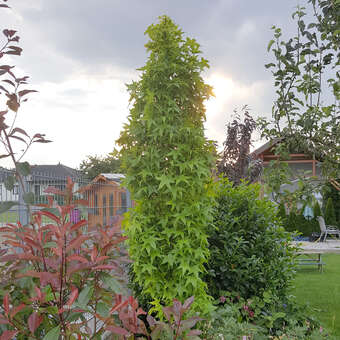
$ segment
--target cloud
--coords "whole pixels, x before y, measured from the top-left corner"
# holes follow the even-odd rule
[[[75,167],[87,154],[103,154],[110,152],[128,114],[128,95],[124,84],[138,79],[136,68],[143,66],[147,57],[144,45],[147,40],[143,33],[150,23],[155,23],[159,15],[168,14],[186,32],[187,36],[196,38],[202,47],[203,56],[210,60],[211,69],[203,76],[215,87],[216,97],[207,102],[207,116],[206,131],[209,138],[222,142],[225,138],[224,126],[229,120],[234,108],[248,104],[256,115],[269,113],[274,96],[271,74],[262,66],[271,59],[265,48],[271,37],[270,26],[276,24],[291,32],[296,28],[288,20],[297,0],[275,1],[261,0],[257,1],[217,0],[205,1],[183,0],[97,0],[70,1],[66,0],[50,1],[38,0],[27,0],[13,3],[14,11],[0,11],[0,20],[3,26],[17,29],[22,38],[21,45],[24,49],[23,56],[12,60],[24,73],[31,76],[33,88],[39,90],[39,94],[33,95],[20,114],[21,123],[30,131],[46,133],[54,142],[47,145],[34,146],[28,157],[33,163],[55,163],[59,161]]]

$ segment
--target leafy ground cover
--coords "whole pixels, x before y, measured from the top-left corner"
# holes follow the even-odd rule
[[[328,254],[323,256],[323,260],[326,264],[323,273],[321,273],[315,268],[302,268],[298,270],[294,285],[293,294],[297,296],[297,301],[302,304],[309,304],[311,308],[312,314],[319,319],[321,323],[331,334],[340,338],[340,287],[339,283],[340,273],[340,254]]]

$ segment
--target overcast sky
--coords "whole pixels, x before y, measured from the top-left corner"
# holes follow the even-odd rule
[[[270,28],[274,24],[283,28],[288,34],[296,30],[290,17],[299,0],[103,0],[9,0],[12,10],[0,9],[1,29],[9,28],[18,30],[21,40],[20,45],[24,50],[23,55],[9,61],[31,78],[30,83],[39,93],[31,95],[29,101],[21,107],[18,125],[33,133],[44,133],[53,143],[36,145],[30,150],[26,158],[31,164],[55,164],[59,162],[76,168],[87,155],[105,155],[112,151],[129,111],[127,94],[125,84],[139,78],[136,69],[145,64],[147,57],[144,46],[147,40],[143,33],[149,24],[157,22],[157,17],[164,14],[170,16],[188,36],[196,39],[201,45],[204,57],[210,61],[210,70],[204,74],[205,81],[214,87],[216,96],[206,103],[207,112],[206,133],[207,137],[222,143],[225,138],[225,124],[230,121],[233,110],[247,104],[255,115],[269,115],[274,97],[271,73],[263,66],[272,60],[266,49],[272,34]],[[306,1],[300,0],[302,6]],[[4,166],[6,161],[0,160]]]

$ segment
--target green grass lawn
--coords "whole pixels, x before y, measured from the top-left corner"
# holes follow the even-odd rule
[[[328,254],[322,256],[322,260],[326,264],[322,273],[318,271],[317,266],[299,267],[294,284],[293,294],[297,297],[298,302],[302,304],[306,304],[310,306],[314,316],[318,318],[323,326],[333,335],[340,339],[340,254]]]

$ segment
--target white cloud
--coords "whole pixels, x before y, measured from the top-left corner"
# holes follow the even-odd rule
[[[104,155],[112,151],[114,146],[114,142],[119,136],[122,127],[128,113],[128,95],[125,84],[127,76],[124,72],[117,75],[117,70],[107,70],[106,74],[95,76],[81,72],[60,83],[45,82],[39,85],[39,94],[31,94],[29,102],[25,103],[20,110],[17,126],[23,126],[30,135],[37,132],[46,134],[46,138],[53,140],[53,143],[33,145],[26,158],[31,164],[55,164],[59,161],[73,167],[79,166],[80,161],[90,154]]]

